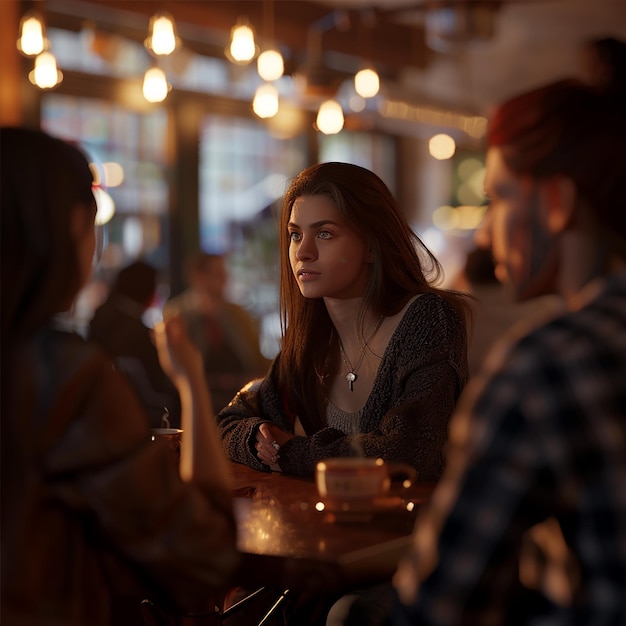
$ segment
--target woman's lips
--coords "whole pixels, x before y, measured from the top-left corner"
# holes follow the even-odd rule
[[[298,270],[298,277],[300,281],[305,282],[317,279],[321,273],[308,270]]]

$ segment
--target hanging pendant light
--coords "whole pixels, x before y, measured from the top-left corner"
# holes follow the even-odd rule
[[[35,61],[34,68],[29,74],[29,81],[41,89],[51,89],[62,82],[63,76],[57,67],[56,59],[52,53],[48,51],[44,51],[36,57]]]
[[[355,89],[357,93],[364,98],[370,98],[374,96],[379,92],[380,86],[380,81],[378,73],[372,68],[368,67],[359,71],[355,76],[354,81]]]
[[[177,49],[180,44],[180,40],[176,34],[176,29],[173,17],[169,13],[164,12],[157,13],[150,18],[149,32],[149,36],[144,43],[145,47],[150,50],[156,55],[163,56],[170,55]]]
[[[257,69],[260,77],[266,81],[273,81],[278,79],[284,74],[284,61],[280,52],[274,49],[268,49],[260,54],[257,60]]]
[[[331,99],[326,101],[321,104],[316,120],[317,127],[323,134],[337,134],[342,130],[344,123],[344,118],[341,106],[337,101]]]
[[[153,103],[162,102],[166,98],[171,87],[168,83],[164,71],[158,67],[152,67],[147,70],[144,77],[143,86],[143,95],[146,100]]]
[[[20,36],[17,42],[17,47],[20,52],[27,56],[34,56],[38,55],[45,50],[47,43],[45,35],[43,21],[37,13],[29,12],[22,17],[19,30]]]
[[[284,74],[284,61],[282,55],[274,46],[274,23],[273,0],[264,0],[264,27],[265,49],[259,56],[257,60],[257,70],[261,78],[266,81],[272,81],[277,80]]]
[[[266,83],[257,88],[252,105],[254,113],[259,117],[263,119],[271,118],[277,114],[279,106],[278,90],[273,85]]]
[[[256,56],[258,49],[255,40],[254,31],[245,18],[240,18],[237,23],[231,30],[231,35],[229,45],[226,51],[226,55],[228,59],[235,63],[242,64],[247,64]]]

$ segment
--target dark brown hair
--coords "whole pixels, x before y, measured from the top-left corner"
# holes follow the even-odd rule
[[[155,267],[143,261],[139,260],[132,263],[120,270],[114,282],[112,293],[122,295],[138,303],[143,306],[147,306],[154,296],[157,285],[157,271]]]
[[[283,334],[282,350],[278,362],[278,383],[288,402],[290,410],[299,416],[307,432],[323,427],[322,417],[326,403],[324,377],[329,373],[326,362],[333,338],[332,324],[322,299],[308,299],[303,297],[293,276],[289,259],[288,224],[295,199],[304,195],[325,195],[333,201],[350,228],[364,240],[373,257],[372,269],[359,320],[361,329],[368,309],[376,315],[389,316],[399,312],[413,295],[435,291],[451,302],[464,318],[467,312],[466,302],[460,294],[439,289],[435,286],[442,274],[440,264],[411,228],[397,202],[383,181],[374,173],[362,167],[346,163],[331,162],[314,165],[304,170],[293,180],[284,197],[279,223],[280,269],[280,311]]]
[[[531,91],[507,101],[495,111],[488,129],[488,145],[500,147],[505,162],[511,171],[519,176],[525,174],[535,177],[566,176],[574,182],[580,196],[590,206],[598,220],[607,230],[622,238],[626,238],[626,212],[619,207],[626,179],[626,116],[623,101],[573,80],[563,80]]]
[[[14,344],[28,337],[53,316],[69,306],[81,287],[81,273],[70,223],[73,209],[78,203],[95,216],[95,203],[92,191],[92,174],[85,156],[77,147],[37,130],[10,127],[0,129],[1,278],[2,340],[4,354],[8,343]]]

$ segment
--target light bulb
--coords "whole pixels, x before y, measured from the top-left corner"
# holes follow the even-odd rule
[[[373,97],[378,93],[380,86],[380,81],[377,72],[370,68],[366,68],[359,71],[355,76],[354,80],[356,93],[365,98]]]
[[[18,49],[24,54],[28,56],[34,56],[40,54],[45,49],[45,40],[43,30],[43,25],[41,19],[37,16],[33,14],[29,14],[22,19],[20,30],[20,38],[17,43]]]
[[[143,95],[148,102],[160,102],[166,99],[170,87],[167,82],[165,74],[161,68],[153,67],[146,71],[143,83]]]
[[[238,23],[231,31],[231,38],[229,48],[229,57],[235,62],[244,64],[250,62],[254,57],[257,51],[254,37],[254,33],[251,27],[246,24]]]
[[[445,160],[450,158],[454,155],[456,148],[456,144],[453,138],[445,133],[433,135],[429,141],[429,152],[436,160]]]
[[[54,87],[62,81],[62,73],[58,70],[55,57],[52,53],[45,51],[38,55],[35,60],[34,70],[29,73],[29,81],[42,89],[48,89]]]
[[[344,118],[342,109],[339,103],[334,100],[328,100],[321,104],[317,117],[316,123],[319,130],[325,134],[336,134],[342,130],[344,123]]]
[[[264,119],[274,117],[278,111],[279,106],[278,93],[277,89],[272,84],[264,84],[257,88],[252,104],[254,113],[259,117]]]
[[[145,43],[146,47],[150,49],[157,55],[169,55],[177,48],[179,41],[175,33],[175,28],[173,18],[167,14],[156,14],[151,18],[150,25],[150,35]]]
[[[284,63],[282,55],[277,50],[269,49],[260,54],[257,60],[257,67],[259,75],[264,81],[272,81],[276,80],[282,76],[284,71]]]
[[[103,225],[111,220],[115,212],[115,203],[113,199],[105,190],[100,187],[96,187],[92,189],[97,208],[95,220],[95,225]]]

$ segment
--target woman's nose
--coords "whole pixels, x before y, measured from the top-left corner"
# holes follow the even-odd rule
[[[314,239],[310,237],[303,236],[296,252],[296,257],[300,260],[308,260],[316,258],[317,254],[316,247],[314,243]]]

